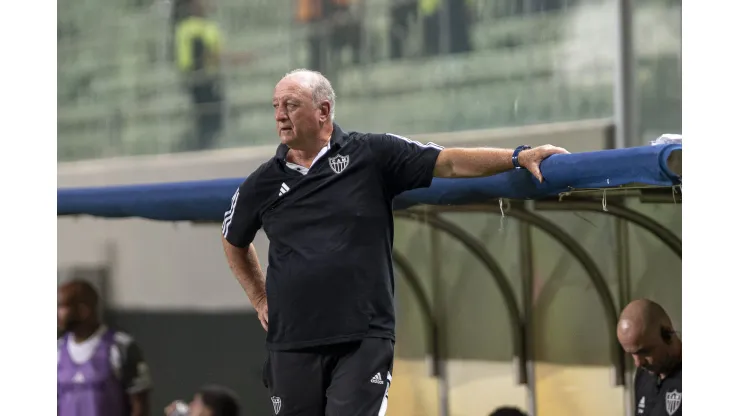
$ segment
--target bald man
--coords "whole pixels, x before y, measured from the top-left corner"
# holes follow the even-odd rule
[[[682,385],[681,380],[681,358],[682,352],[681,341],[673,327],[672,322],[663,308],[655,302],[645,299],[640,299],[632,302],[625,307],[620,316],[617,329],[618,340],[626,352],[632,355],[637,370],[635,378],[635,415],[654,416],[681,416]]]
[[[58,287],[58,328],[64,332],[58,340],[58,416],[149,416],[149,392],[151,385],[148,369],[141,352],[129,334],[110,329],[101,323],[98,312],[98,294],[90,283],[82,280],[73,280]]]
[[[540,162],[549,156],[568,152],[550,145],[533,148],[523,145],[515,149],[444,149],[430,142],[425,145],[395,134],[346,132],[335,123],[336,97],[331,84],[321,73],[295,69],[276,84],[272,99],[276,132],[280,140],[274,156],[249,175],[233,195],[230,209],[224,215],[222,243],[230,268],[248,296],[267,335],[268,356],[263,379],[270,392],[274,413],[283,416],[383,416],[386,411],[393,361],[395,332],[394,289],[392,258],[393,230],[392,202],[396,194],[430,186],[433,178],[464,178],[488,176],[522,167],[541,180]],[[258,229],[263,229],[270,242],[267,278],[263,274],[252,242]]]

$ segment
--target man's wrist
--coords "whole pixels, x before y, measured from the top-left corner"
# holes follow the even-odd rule
[[[263,294],[256,295],[252,301],[252,307],[257,308],[261,305],[267,301],[266,293],[261,293]]]
[[[519,145],[514,151],[512,155],[512,164],[515,169],[519,169],[522,168],[522,164],[520,158],[520,157],[523,153],[524,155],[526,151],[531,149],[531,146],[527,145]]]

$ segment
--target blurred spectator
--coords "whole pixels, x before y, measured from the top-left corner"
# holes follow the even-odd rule
[[[186,87],[190,95],[196,116],[196,138],[195,149],[205,149],[213,147],[216,137],[223,129],[223,117],[224,101],[220,62],[222,46],[222,34],[217,24],[208,18],[209,4],[206,0],[187,0],[182,4],[174,6],[178,9],[177,14],[187,13],[176,25],[175,32],[175,53],[178,70],[182,73]]]
[[[164,411],[165,416],[239,416],[240,412],[240,407],[235,394],[230,390],[222,386],[214,385],[208,385],[201,388],[194,396],[189,405],[181,401],[176,401],[167,406]]]
[[[423,18],[424,55],[429,56],[435,56],[446,52],[451,54],[467,52],[471,50],[470,33],[470,11],[466,0],[419,0],[419,6],[420,14]],[[445,51],[443,39],[445,26],[448,32],[449,50]],[[441,20],[446,19],[444,27]]]
[[[309,51],[309,68],[326,74],[331,74],[331,69],[335,67],[339,54],[345,46],[351,46],[354,64],[360,63],[361,53],[361,23],[351,8],[352,0],[297,0],[296,18],[299,22],[309,25],[308,35]]]
[[[493,411],[490,415],[491,416],[527,416],[525,413],[517,408],[513,407],[500,407]]]
[[[332,46],[331,52],[338,58],[345,47],[349,47],[352,54],[352,63],[356,65],[360,63],[361,59],[361,21],[355,12],[352,8],[354,0],[332,0],[330,3],[331,10]]]
[[[390,14],[390,31],[389,35],[390,45],[390,59],[398,59],[404,56],[404,45],[406,44],[409,34],[411,19],[418,19],[418,0],[392,0]]]
[[[100,322],[98,307],[98,294],[91,284],[82,280],[74,280],[60,286],[58,290],[58,329],[62,330],[63,336],[58,339],[58,366],[57,370],[58,390],[57,396],[58,416],[147,416],[151,383],[148,368],[141,351],[129,334],[109,329]]]
[[[323,14],[323,9],[322,4],[324,0],[296,0],[296,7],[297,5],[296,16],[298,22],[309,25],[308,35],[307,35],[309,51],[309,61],[308,66],[312,69],[319,70],[324,67],[325,53],[324,55],[325,44],[324,39],[326,36],[323,32],[321,25]]]

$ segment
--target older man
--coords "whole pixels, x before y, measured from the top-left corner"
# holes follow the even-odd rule
[[[633,357],[637,370],[635,378],[635,391],[636,415],[653,416],[681,416],[682,384],[681,360],[682,354],[681,341],[673,327],[672,322],[663,308],[652,300],[640,299],[632,302],[625,307],[618,323],[617,333],[618,339],[624,350]]]
[[[395,314],[393,305],[394,287],[391,256],[393,237],[392,199],[403,191],[430,186],[433,177],[458,178],[488,176],[523,166],[541,180],[539,165],[545,157],[567,151],[550,145],[531,149],[526,145],[513,149],[444,149],[431,143],[424,145],[394,134],[371,134],[343,131],[334,121],[336,96],[329,81],[317,71],[297,70],[286,75],[275,87],[273,99],[277,132],[281,141],[275,156],[255,170],[236,191],[222,226],[223,245],[230,267],[250,299],[267,334],[268,359],[265,368],[265,383],[270,391],[275,415],[384,415],[393,362]],[[256,232],[262,227],[270,241],[268,274],[264,279],[252,242]]]

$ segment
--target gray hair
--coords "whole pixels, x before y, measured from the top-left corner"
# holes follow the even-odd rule
[[[300,78],[303,84],[311,91],[314,104],[317,106],[323,101],[328,101],[330,104],[330,119],[334,122],[335,115],[336,99],[336,95],[330,82],[326,77],[319,72],[302,68],[293,70],[287,73],[283,78],[294,77]]]

